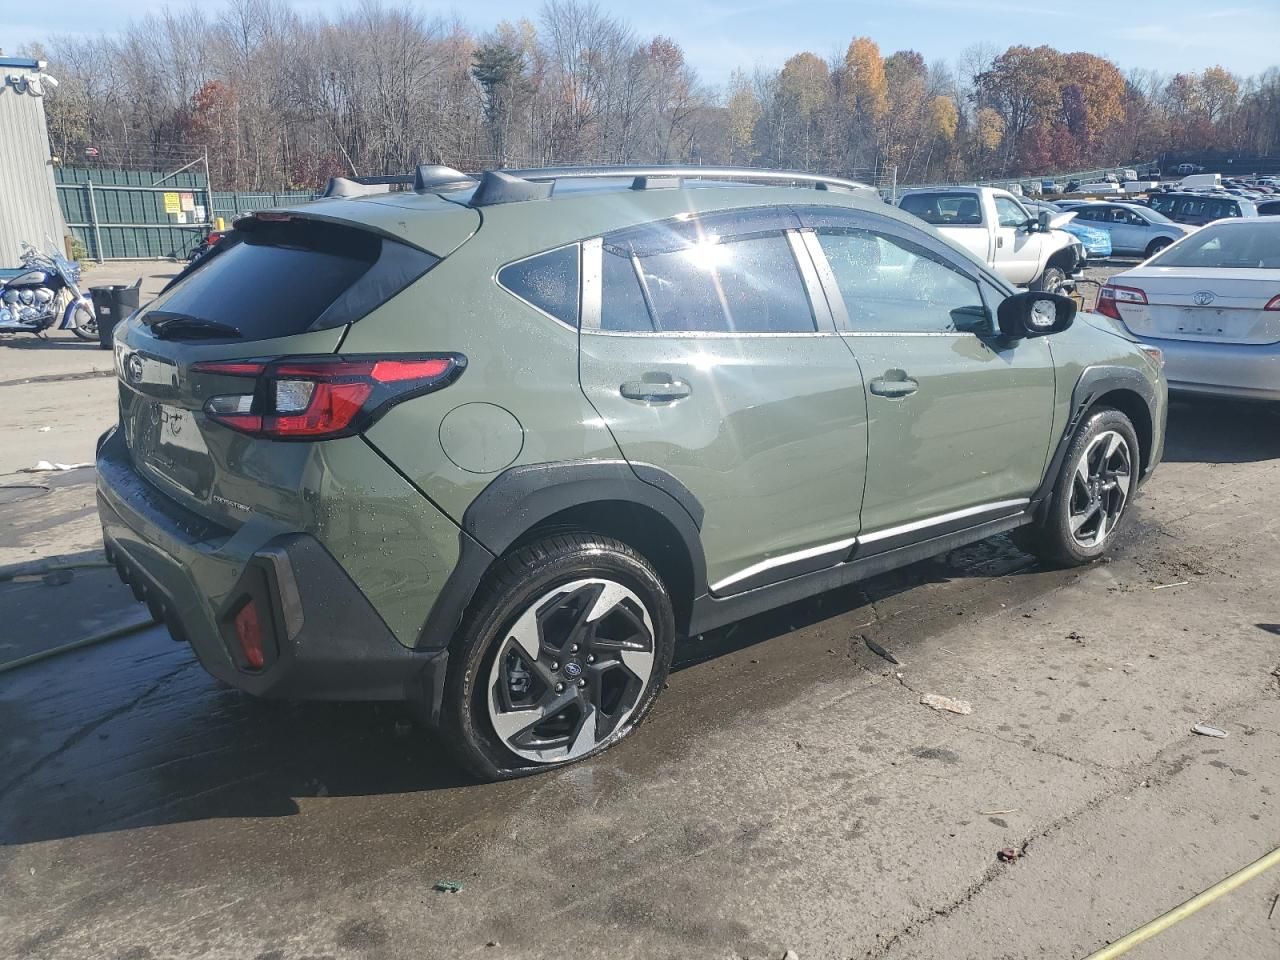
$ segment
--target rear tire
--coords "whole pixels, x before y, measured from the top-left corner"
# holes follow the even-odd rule
[[[599,754],[630,733],[645,718],[666,679],[674,650],[675,618],[665,585],[648,561],[628,545],[610,538],[583,533],[553,535],[516,550],[498,562],[482,587],[453,644],[440,713],[442,737],[461,764],[482,780],[506,779],[556,768]]]
[[[1088,414],[1070,443],[1055,484],[1047,515],[1042,524],[1018,531],[1019,546],[1029,549],[1043,560],[1056,565],[1077,566],[1095,561],[1105,553],[1136,492],[1141,464],[1136,432],[1128,416],[1113,408],[1100,405]]]

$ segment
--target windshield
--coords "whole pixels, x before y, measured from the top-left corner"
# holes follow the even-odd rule
[[[1167,249],[1151,261],[1151,266],[1170,267],[1199,267],[1215,269],[1244,268],[1280,269],[1280,223],[1258,222],[1210,225]]]

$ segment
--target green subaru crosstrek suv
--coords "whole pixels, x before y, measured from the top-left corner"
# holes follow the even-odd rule
[[[251,216],[115,332],[120,423],[98,442],[98,499],[107,553],[125,581],[215,677],[257,696],[410,701],[472,772],[495,779],[553,767],[603,751],[641,722],[663,684],[678,639],[1005,531],[1051,562],[1086,563],[1104,551],[1137,488],[1161,458],[1167,399],[1159,352],[1056,294],[1018,292],[923,222],[885,205],[869,187],[814,175],[706,168],[574,168],[465,174],[425,166],[409,177],[333,181],[322,200]]]

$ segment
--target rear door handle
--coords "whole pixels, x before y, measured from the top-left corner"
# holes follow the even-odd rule
[[[878,396],[893,398],[905,397],[915,393],[919,387],[918,382],[912,379],[891,379],[879,378],[870,381],[869,388],[871,393]]]
[[[676,379],[667,379],[662,381],[651,381],[645,380],[624,382],[620,387],[620,393],[625,398],[639,402],[656,403],[669,403],[691,396],[691,387],[687,382]]]

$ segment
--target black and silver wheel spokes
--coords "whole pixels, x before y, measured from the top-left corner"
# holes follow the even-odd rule
[[[512,625],[497,652],[490,674],[488,689],[489,717],[496,735],[518,756],[538,762],[553,762],[580,757],[614,734],[636,707],[652,673],[654,661],[653,623],[638,595],[618,582],[601,578],[587,578],[555,588],[530,605]]]
[[[1104,431],[1091,440],[1077,463],[1073,474],[1068,508],[1070,532],[1076,542],[1083,547],[1096,547],[1108,537],[1117,524],[1129,498],[1132,480],[1132,456],[1128,441],[1117,431]]]

